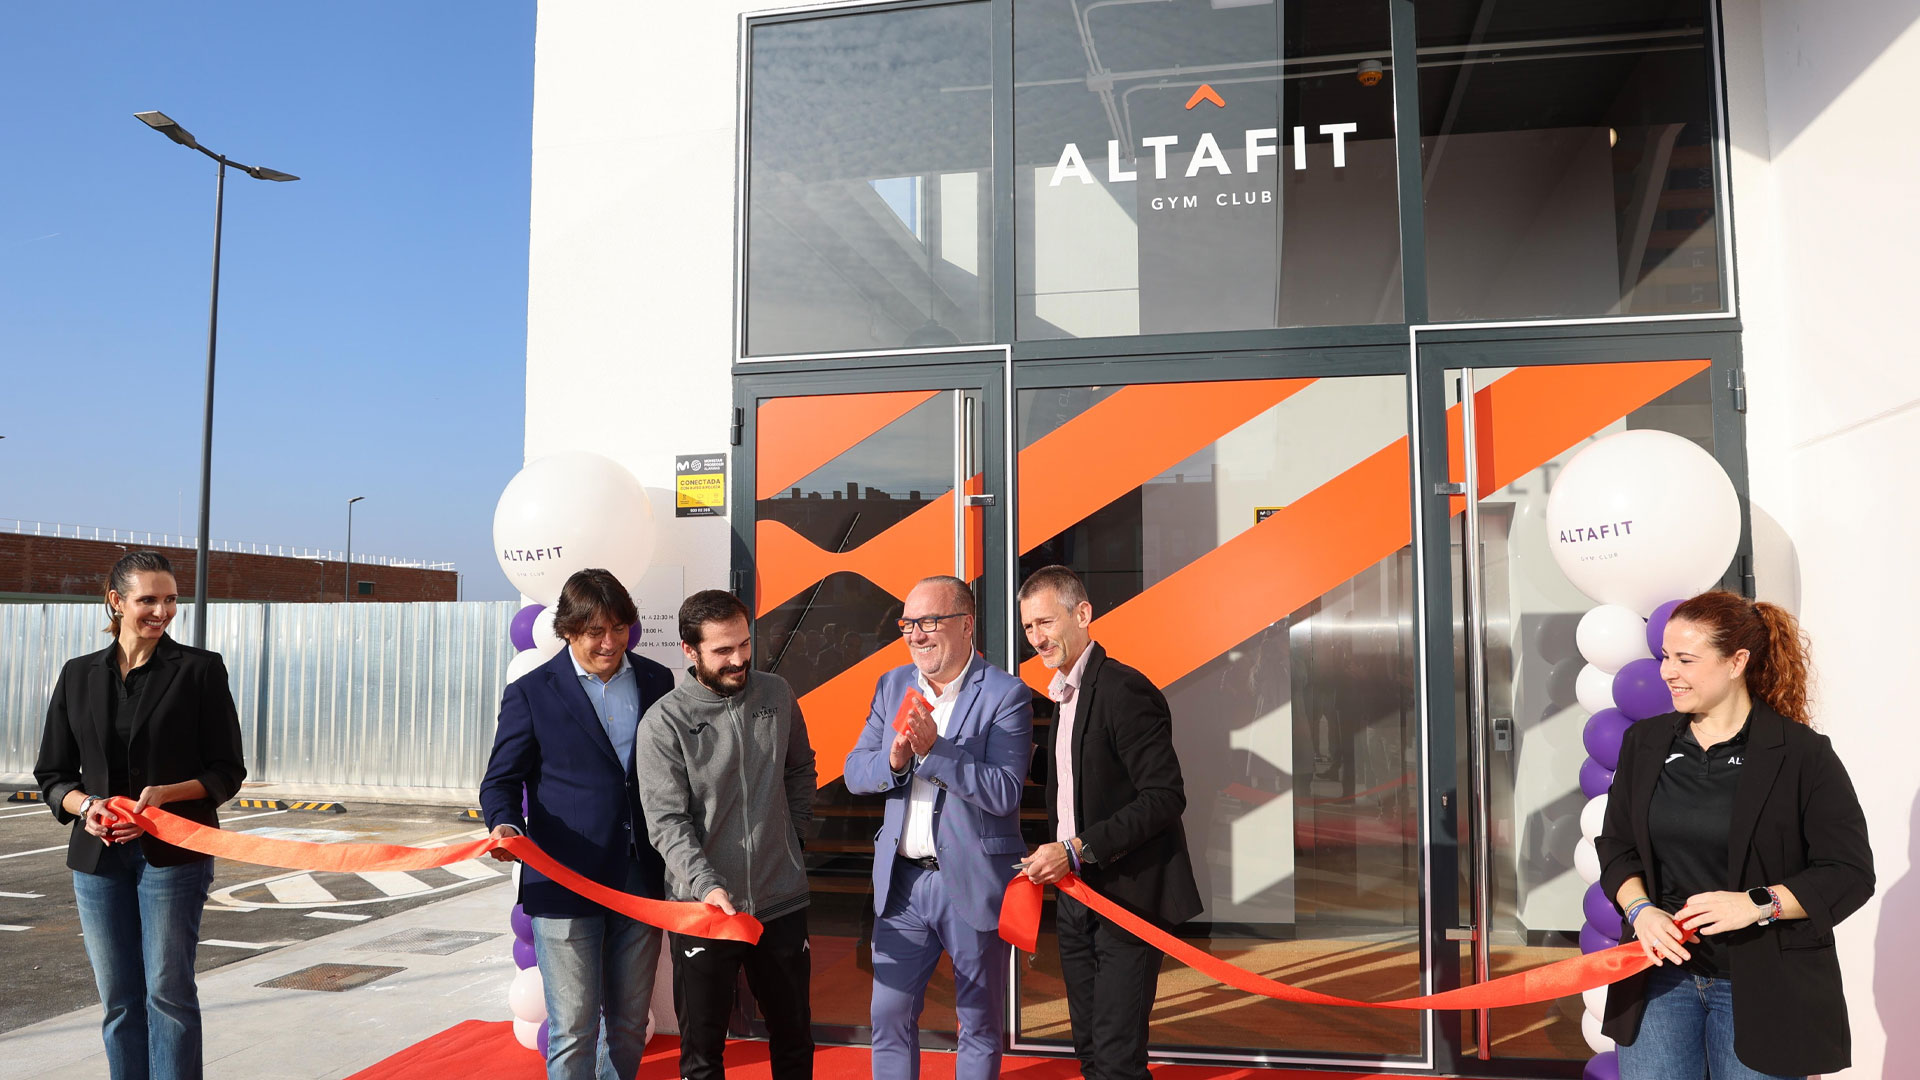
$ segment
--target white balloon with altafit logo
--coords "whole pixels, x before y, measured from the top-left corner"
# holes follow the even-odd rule
[[[649,565],[655,542],[654,514],[644,488],[629,471],[609,458],[580,450],[551,454],[529,463],[507,484],[496,507],[493,532],[496,556],[509,582],[535,602],[553,608],[566,581],[574,572],[589,568],[607,569],[632,593]]]
[[[1681,436],[1659,430],[1631,430],[1604,437],[1577,453],[1557,478],[1547,503],[1546,520],[1549,546],[1558,565],[1573,584],[1598,603],[1623,605],[1644,618],[1663,602],[1689,597],[1716,586],[1735,554],[1742,526],[1739,499],[1727,474],[1708,452]]]

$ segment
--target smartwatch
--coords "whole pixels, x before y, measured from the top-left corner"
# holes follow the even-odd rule
[[[1745,894],[1751,903],[1760,908],[1765,912],[1755,925],[1765,926],[1772,921],[1772,912],[1775,906],[1772,891],[1765,887],[1756,887],[1746,890]]]

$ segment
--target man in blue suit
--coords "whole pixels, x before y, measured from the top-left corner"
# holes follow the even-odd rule
[[[493,837],[526,833],[558,862],[607,887],[657,900],[664,892],[664,862],[649,844],[632,760],[637,726],[646,709],[674,687],[667,668],[626,650],[637,610],[627,591],[609,571],[588,568],[570,577],[555,608],[554,630],[568,645],[551,660],[506,687],[491,756],[479,797]],[[547,1076],[556,1080],[632,1080],[642,1055],[660,945],[659,931],[578,896],[529,867],[522,867],[518,899],[531,919],[549,1018]],[[596,1050],[604,1025],[605,1047]],[[528,814],[521,815],[523,788]]]
[[[1031,692],[1021,681],[991,665],[974,651],[975,600],[965,583],[951,576],[922,579],[908,595],[898,622],[914,661],[881,676],[862,737],[844,763],[848,791],[886,795],[884,824],[877,836],[872,879],[876,920],[873,936],[872,1075],[883,1080],[919,1076],[918,1022],[928,981],[943,950],[952,958],[960,1039],[955,1080],[984,1080],[999,1076],[1009,959],[997,929],[1002,895],[1024,850],[1017,815],[1031,755]]]

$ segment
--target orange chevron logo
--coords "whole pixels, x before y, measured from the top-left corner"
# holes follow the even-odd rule
[[[1217,107],[1224,108],[1224,101],[1218,92],[1213,89],[1210,84],[1202,84],[1192,95],[1185,104],[1186,110],[1193,110],[1201,101],[1210,101]]]

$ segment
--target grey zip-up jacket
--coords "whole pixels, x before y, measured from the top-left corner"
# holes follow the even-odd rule
[[[806,907],[810,895],[799,840],[810,821],[816,785],[815,760],[798,703],[789,685],[777,675],[751,670],[743,690],[729,698],[715,693],[691,676],[654,704],[641,720],[635,744],[634,765],[649,837],[665,863],[667,889],[670,899],[700,901],[715,887],[725,888],[735,908],[764,922]]]

